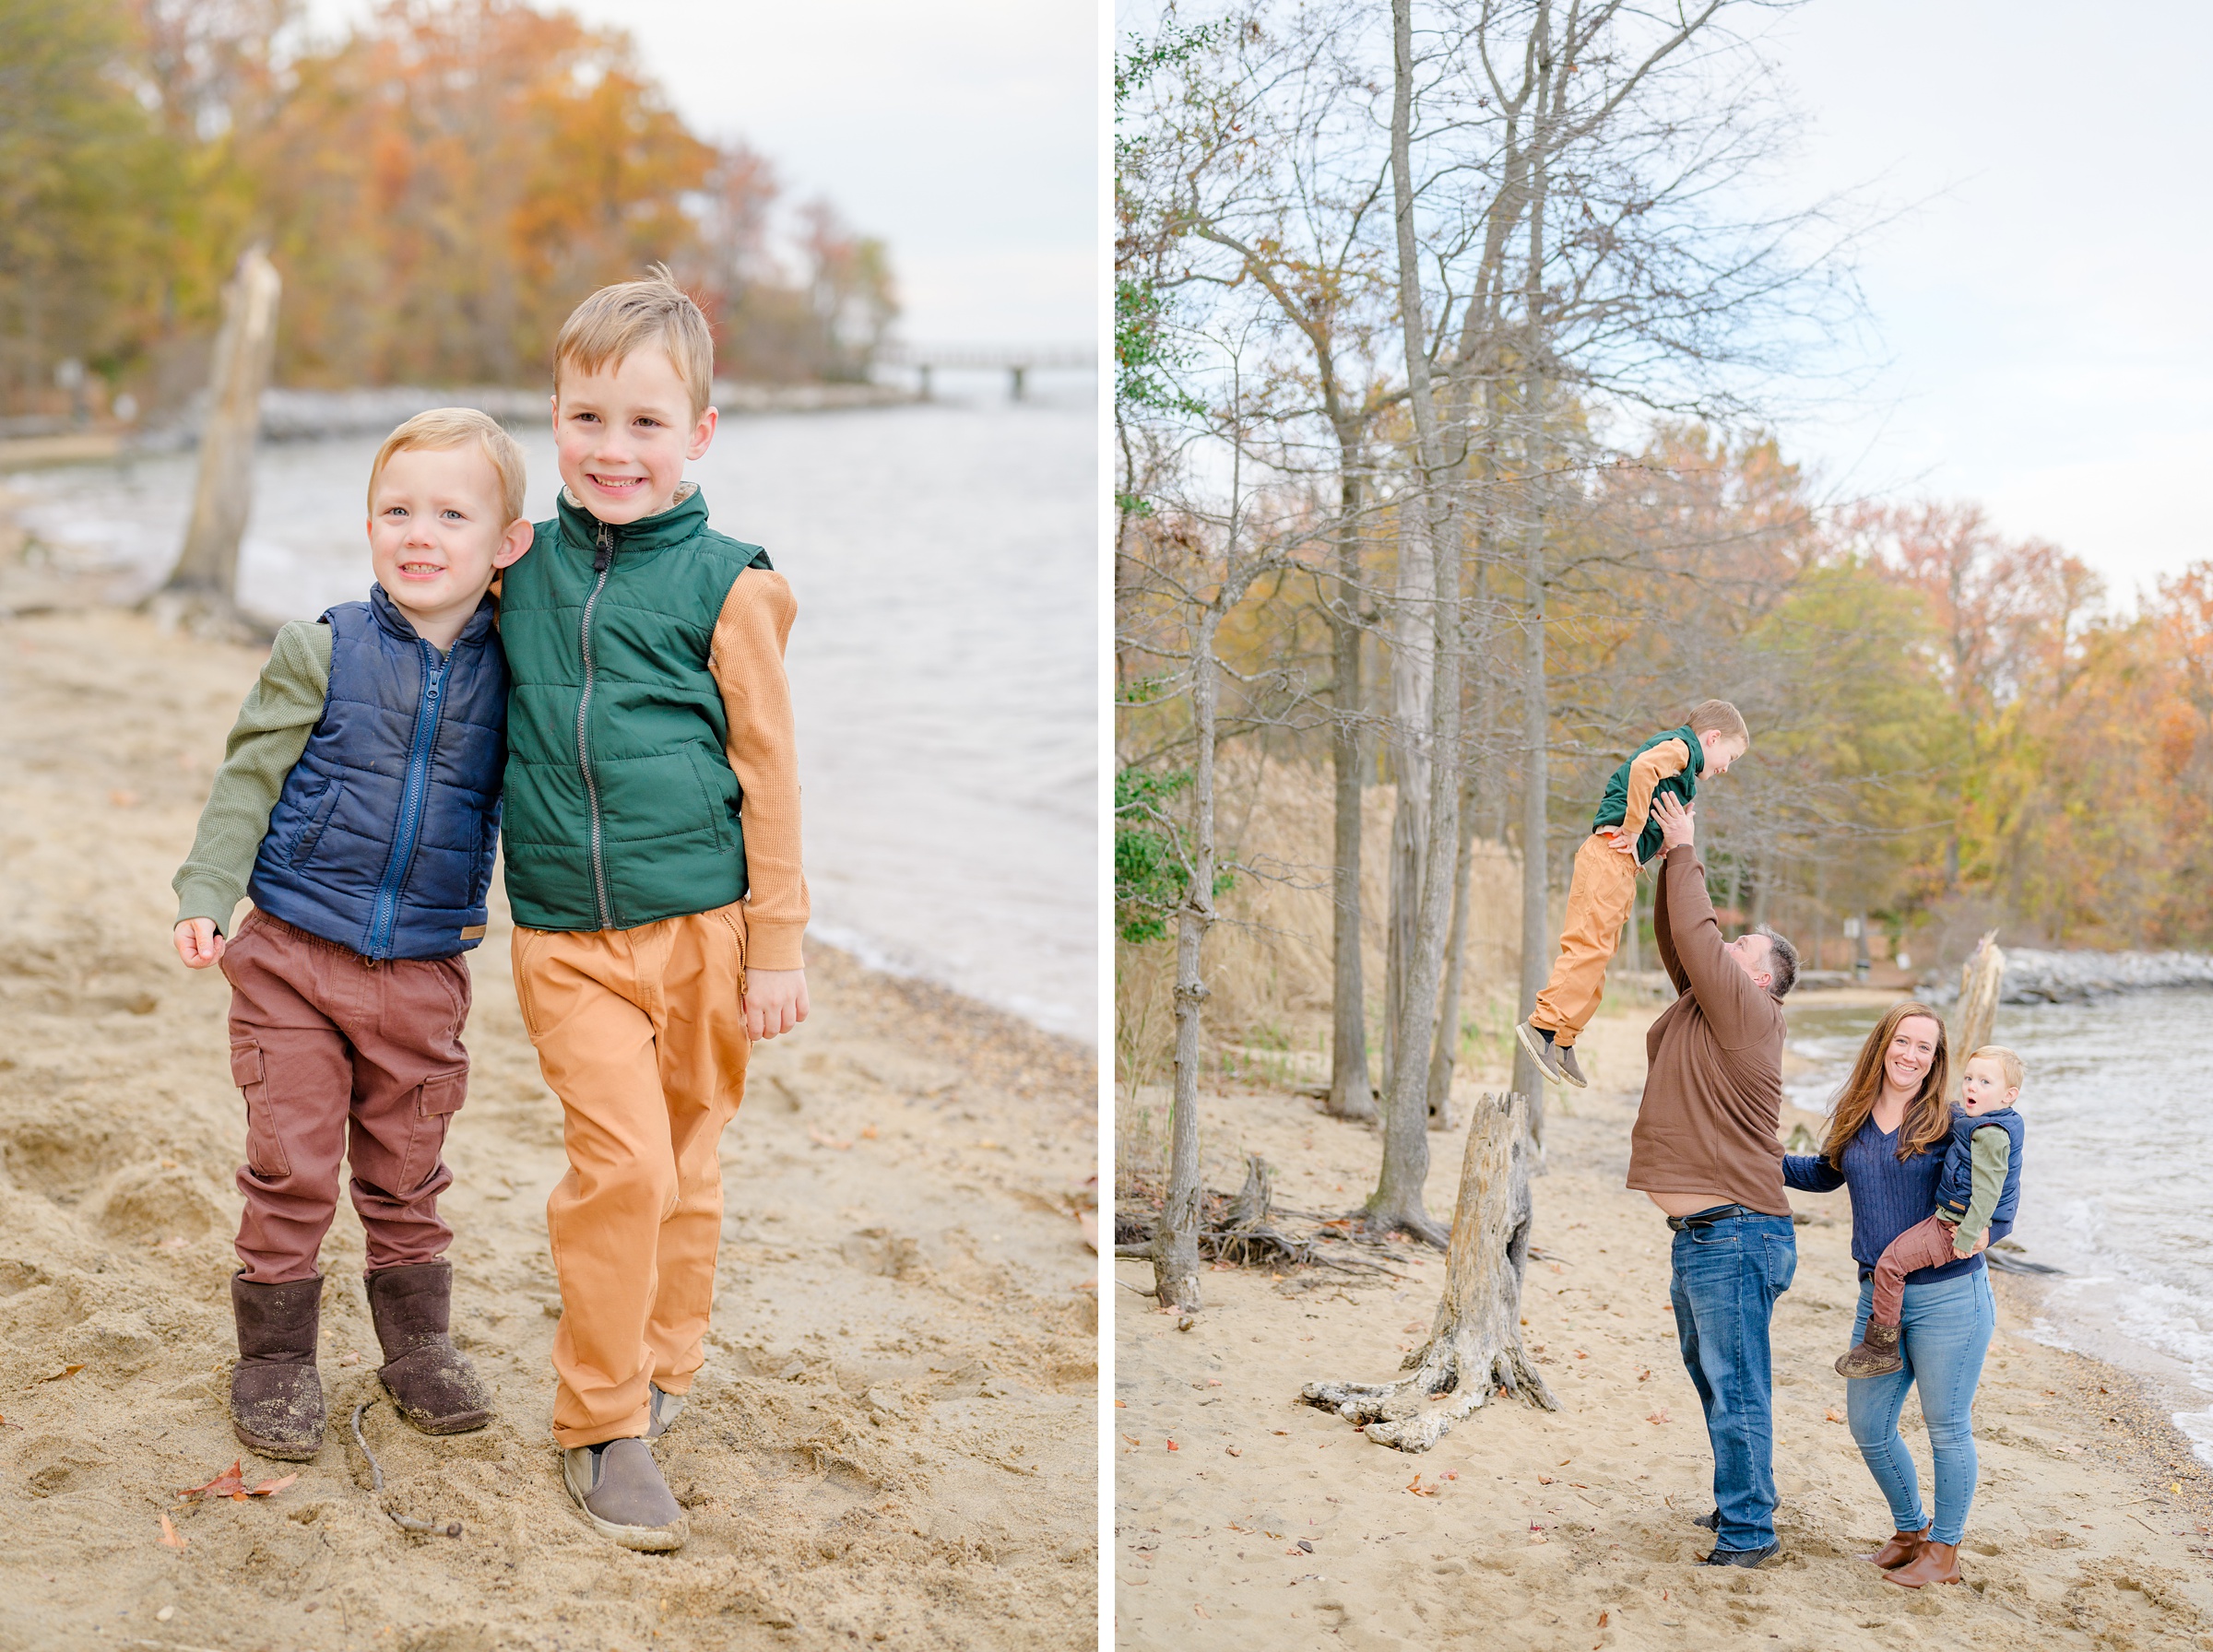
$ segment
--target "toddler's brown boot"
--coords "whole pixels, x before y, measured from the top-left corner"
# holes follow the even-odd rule
[[[316,1362],[321,1277],[273,1284],[249,1282],[241,1275],[232,1277],[231,1292],[239,1352],[231,1381],[231,1413],[235,1434],[242,1443],[265,1457],[291,1461],[310,1461],[320,1449],[326,1413]]]
[[[1900,1328],[1895,1325],[1885,1325],[1871,1319],[1864,1330],[1862,1341],[1835,1362],[1835,1369],[1847,1378],[1864,1378],[1893,1374],[1904,1368],[1900,1351]]]
[[[459,1434],[485,1426],[491,1417],[491,1400],[467,1358],[456,1348],[449,1335],[451,1264],[442,1260],[376,1270],[365,1276],[373,1321],[386,1362],[377,1373],[381,1383],[416,1428],[430,1434]]]

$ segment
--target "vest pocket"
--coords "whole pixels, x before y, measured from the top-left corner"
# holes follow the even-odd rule
[[[317,804],[305,828],[289,857],[290,864],[297,866],[304,863],[313,853],[335,809],[344,787],[343,777],[333,776]]]
[[[256,1040],[233,1040],[230,1055],[233,1079],[243,1093],[247,1115],[246,1162],[249,1169],[261,1177],[272,1179],[290,1177],[290,1166],[272,1113],[267,1086],[264,1054]]]

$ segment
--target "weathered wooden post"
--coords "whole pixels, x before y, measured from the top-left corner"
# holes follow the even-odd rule
[[[181,555],[162,592],[171,611],[221,626],[234,621],[238,551],[250,512],[261,394],[269,375],[281,282],[259,243],[243,254],[233,278],[224,289],[223,315],[214,354],[210,398],[201,437],[194,502]]]
[[[1963,1079],[1966,1056],[1991,1040],[2005,964],[2005,955],[1995,943],[1995,929],[1983,934],[1976,950],[1962,970],[1960,997],[1953,1025],[1954,1091]]]

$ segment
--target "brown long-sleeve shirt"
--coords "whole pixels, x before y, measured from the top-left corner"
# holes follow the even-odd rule
[[[740,815],[749,885],[746,905],[747,958],[750,966],[768,971],[802,968],[802,938],[811,910],[801,860],[800,803],[792,699],[784,666],[785,646],[797,612],[796,599],[782,574],[758,567],[746,570],[733,582],[718,618],[710,648],[709,667],[721,694],[729,725],[725,751],[741,788]]]
[[[1627,1188],[1651,1193],[1708,1193],[1769,1215],[1788,1215],[1778,1131],[1785,1021],[1781,1007],[1727,955],[1696,849],[1686,844],[1666,851],[1654,908],[1655,939],[1662,962],[1681,995],[1648,1030],[1648,1075],[1632,1136]]]

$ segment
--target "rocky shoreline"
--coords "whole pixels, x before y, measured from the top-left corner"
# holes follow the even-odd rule
[[[2156,952],[2033,950],[2007,949],[1999,1002],[2015,1005],[2081,1001],[2128,991],[2172,987],[2213,986],[2213,955],[2175,951]],[[1956,977],[1935,982],[1925,996],[1943,1004],[1954,1000],[1959,992]]]

